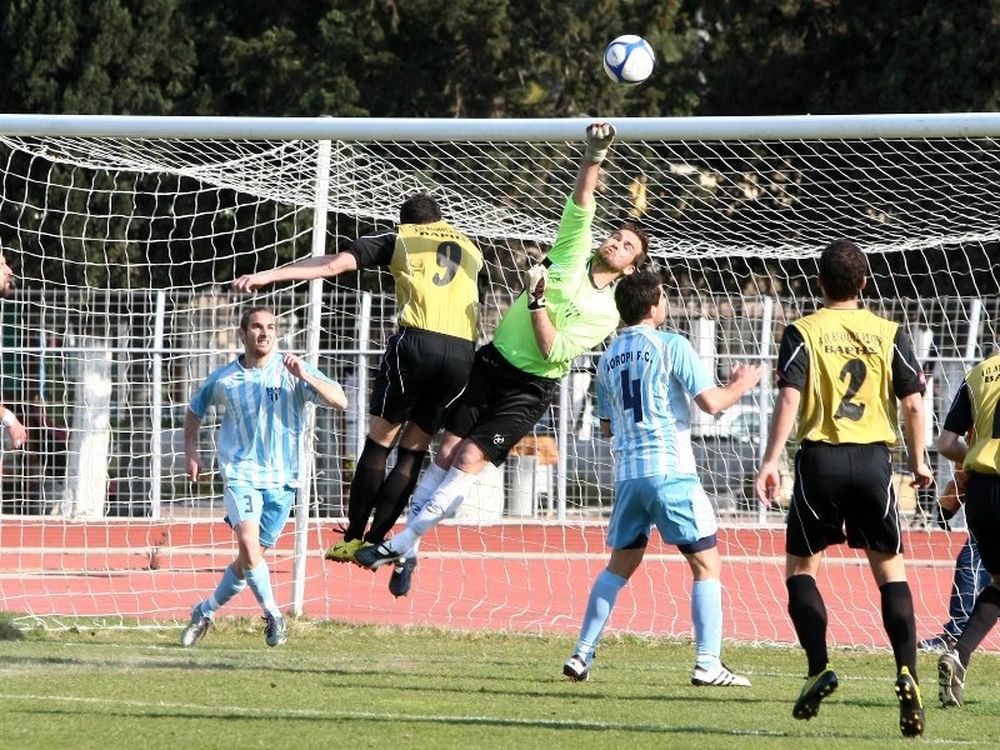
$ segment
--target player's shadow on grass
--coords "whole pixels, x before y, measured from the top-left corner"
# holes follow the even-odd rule
[[[76,666],[82,669],[132,670],[151,669],[158,670],[177,669],[190,670],[194,669],[217,670],[225,670],[230,671],[245,668],[235,663],[183,661],[145,661],[139,662],[123,660],[95,659],[85,659],[69,657],[35,656],[0,656],[0,666],[12,666],[51,665]]]
[[[767,738],[815,738],[817,733],[793,731],[722,727],[709,725],[675,725],[652,723],[609,722],[565,719],[547,719],[542,717],[516,718],[473,716],[415,716],[407,714],[406,721],[411,725],[462,726],[535,729],[544,728],[566,731],[597,731],[645,733],[667,735],[693,735]],[[400,718],[397,713],[376,714],[329,711],[308,712],[304,709],[296,710],[249,713],[245,709],[221,710],[206,705],[204,714],[190,710],[190,706],[177,707],[184,710],[170,711],[170,707],[160,704],[155,710],[121,707],[99,713],[103,717],[125,719],[211,721],[234,721],[244,723],[275,720],[328,723],[335,720],[339,723],[356,722],[360,724],[385,724],[398,725]],[[79,717],[83,709],[92,714],[92,709],[81,706],[81,711],[56,708],[47,709],[35,706],[18,712],[28,715],[67,717]],[[871,735],[828,730],[821,733],[823,739],[864,741],[883,740],[885,735]],[[113,698],[101,702],[114,704]]]
[[[10,615],[0,614],[0,641],[12,641],[24,639],[25,635],[23,631],[17,627]]]

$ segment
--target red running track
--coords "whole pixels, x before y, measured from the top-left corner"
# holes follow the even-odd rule
[[[606,561],[603,525],[502,524],[479,526],[441,525],[423,540],[413,591],[398,601],[387,592],[388,569],[371,572],[349,565],[322,561],[322,551],[339,538],[330,522],[310,525],[303,614],[307,617],[364,623],[440,626],[454,629],[576,633],[591,583]],[[4,517],[0,519],[0,610],[44,616],[102,616],[163,622],[186,619],[190,606],[211,591],[235,551],[231,532],[223,523],[135,521],[72,522],[46,519],[23,520]],[[784,530],[777,528],[729,527],[720,531],[727,638],[745,641],[794,643],[795,637],[787,616],[783,569]],[[610,626],[613,631],[680,636],[690,635],[690,572],[674,548],[651,542],[645,563],[619,598]],[[842,546],[829,550],[819,581],[829,611],[831,644],[876,647],[886,646],[876,590],[864,557]],[[965,536],[921,529],[906,532],[908,573],[913,593],[920,637],[937,633],[946,614],[954,559]],[[292,601],[292,522],[270,557],[277,601]],[[254,615],[258,609],[249,593],[225,610],[236,615]],[[1000,649],[996,632],[984,644],[992,650]]]

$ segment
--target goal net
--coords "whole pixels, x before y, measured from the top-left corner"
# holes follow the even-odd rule
[[[581,153],[585,120],[513,121],[56,117],[0,115],[0,241],[18,277],[16,292],[2,301],[2,398],[30,430],[27,451],[4,445],[0,459],[0,609],[52,622],[93,615],[110,624],[175,624],[211,589],[236,548],[223,516],[219,474],[194,486],[184,473],[183,424],[187,401],[203,378],[237,354],[236,322],[248,303],[270,303],[279,314],[281,348],[306,355],[346,387],[349,410],[315,412],[311,478],[270,561],[281,606],[308,617],[477,629],[576,632],[590,584],[607,559],[603,537],[613,497],[610,449],[595,427],[593,371],[599,351],[580,357],[551,408],[502,469],[488,468],[459,515],[427,536],[411,595],[395,601],[385,588],[388,575],[322,561],[345,516],[347,490],[367,429],[368,391],[396,314],[391,275],[367,270],[324,283],[285,284],[248,297],[230,290],[234,277],[343,248],[358,235],[392,227],[406,194],[426,189],[440,201],[445,217],[482,246],[490,273],[479,313],[482,342],[521,288],[519,273],[548,250]],[[723,415],[696,418],[692,438],[702,480],[721,517],[726,636],[756,642],[794,642],[785,609],[783,512],[758,509],[749,492],[775,395],[771,375],[784,325],[817,307],[816,257],[833,238],[850,238],[866,251],[872,269],[866,304],[907,327],[928,378],[928,447],[966,368],[992,349],[1000,297],[996,265],[1000,203],[1000,115],[910,116],[616,120],[619,136],[601,177],[597,237],[627,214],[644,222],[669,293],[670,327],[686,334],[721,382],[736,362],[759,362],[768,374],[761,386]],[[902,450],[893,452],[920,635],[937,633],[947,616],[954,561],[967,533],[941,529],[933,493],[910,490]],[[653,537],[644,565],[619,600],[611,630],[681,637],[690,634],[690,575],[680,554]],[[835,644],[885,646],[877,590],[861,555],[834,548],[820,578]],[[248,594],[226,608],[232,614],[254,614],[257,607]],[[203,430],[202,456],[213,454],[215,422]],[[941,486],[952,468],[931,452]]]

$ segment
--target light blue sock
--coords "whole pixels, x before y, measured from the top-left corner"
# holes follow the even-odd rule
[[[575,653],[583,656],[588,663],[593,655],[615,604],[618,594],[629,581],[605,569],[597,577],[591,590]]]
[[[706,669],[717,665],[721,655],[722,627],[721,581],[717,580],[695,581],[693,586],[691,610],[694,629],[696,649],[696,665]]]
[[[253,592],[257,600],[264,610],[274,616],[280,616],[280,612],[277,606],[272,592],[268,566],[264,560],[258,566],[245,572],[246,581]]]
[[[205,615],[211,616],[227,602],[246,587],[246,581],[237,577],[231,565],[226,567],[224,574],[212,595],[200,605]]]

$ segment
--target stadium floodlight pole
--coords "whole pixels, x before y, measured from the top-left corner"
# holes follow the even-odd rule
[[[423,118],[255,117],[1,114],[0,136],[49,137],[94,137],[269,140],[274,139],[381,141],[534,141],[578,141],[580,132],[594,118],[480,119]],[[807,115],[657,118],[607,118],[617,129],[620,141],[657,140],[687,141],[720,140],[804,140],[830,138],[880,139],[885,138],[986,137],[1000,135],[1000,112],[966,113],[880,114],[872,115]]]

